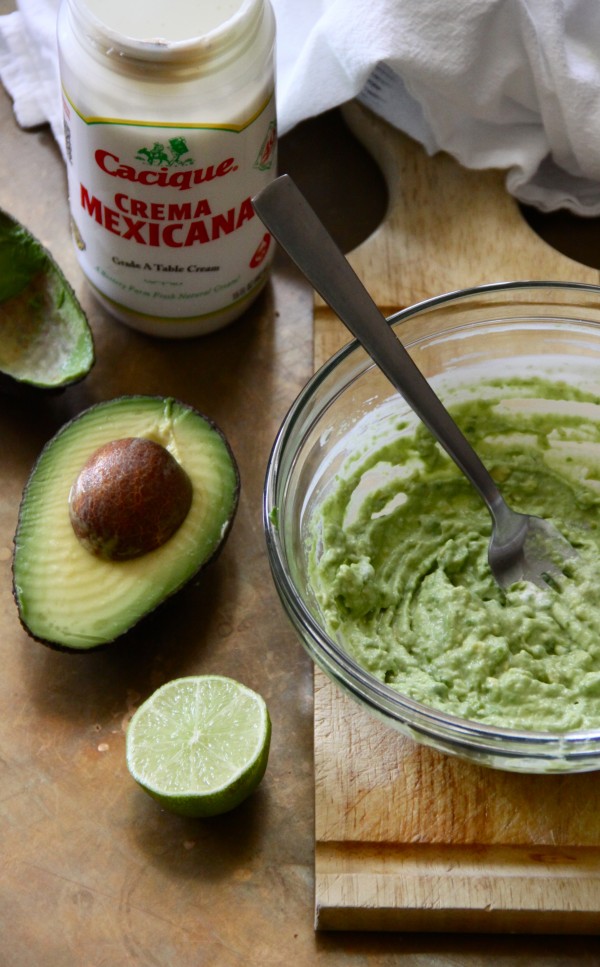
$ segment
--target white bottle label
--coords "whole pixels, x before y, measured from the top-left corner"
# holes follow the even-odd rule
[[[273,253],[274,243],[252,208],[251,197],[274,178],[276,141],[274,97],[246,122],[224,126],[147,122],[82,116],[66,92],[63,95],[70,206],[74,236],[82,270],[99,293],[119,310],[150,318],[181,321],[215,317],[248,297],[263,284]]]

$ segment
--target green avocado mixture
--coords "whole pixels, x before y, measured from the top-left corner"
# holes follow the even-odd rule
[[[493,725],[539,731],[563,731],[600,726],[600,398],[567,385],[536,379],[489,382],[449,407],[513,508],[551,519],[578,550],[579,555],[551,590],[520,581],[505,592],[497,586],[487,564],[487,549],[491,526],[487,509],[466,479],[422,425],[402,412],[393,429],[362,453],[352,455],[313,515],[309,545],[311,584],[328,630],[369,673],[410,698],[456,716]]]

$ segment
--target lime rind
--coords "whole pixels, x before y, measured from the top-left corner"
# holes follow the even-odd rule
[[[223,676],[205,675],[173,680],[157,690],[135,712],[128,727],[126,744],[128,769],[136,782],[165,808],[185,816],[198,817],[217,815],[235,808],[257,788],[266,770],[270,746],[271,724],[267,707],[261,696],[237,681]]]

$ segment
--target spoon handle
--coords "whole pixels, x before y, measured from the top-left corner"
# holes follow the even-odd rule
[[[505,502],[484,465],[408,353],[348,262],[296,185],[288,175],[281,175],[252,199],[257,214],[317,291],[335,312],[478,491],[493,517]]]

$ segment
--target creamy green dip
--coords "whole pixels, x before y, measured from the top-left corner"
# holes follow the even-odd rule
[[[563,731],[600,726],[600,398],[563,384],[534,379],[489,382],[449,407],[513,508],[551,519],[580,552],[553,589],[541,589],[522,581],[504,592],[496,585],[487,564],[490,516],[475,491],[421,424],[407,418],[405,405],[397,402],[402,416],[373,444],[352,456],[313,515],[310,542],[310,581],[329,633],[371,674],[408,697],[456,716],[499,726],[541,731]]]

